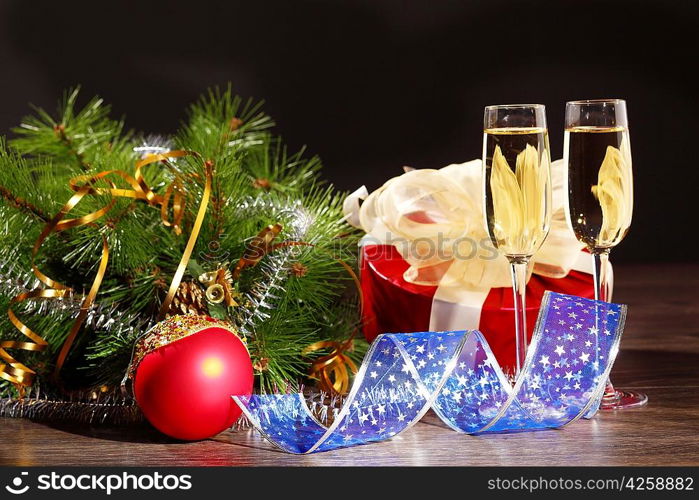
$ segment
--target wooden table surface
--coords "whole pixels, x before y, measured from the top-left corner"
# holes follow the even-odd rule
[[[622,347],[612,374],[613,381],[619,386],[638,388],[649,394],[650,402],[646,408],[601,413],[592,420],[575,422],[566,429],[502,435],[471,436],[458,434],[446,428],[431,414],[411,429],[387,442],[305,456],[288,455],[274,449],[253,431],[223,433],[214,439],[192,443],[172,442],[146,426],[125,428],[54,425],[9,418],[0,419],[0,464],[29,466],[88,465],[148,465],[152,466],[201,465],[287,465],[300,466],[335,465],[698,465],[699,458],[699,265],[664,265],[617,266],[615,300],[630,305]]]

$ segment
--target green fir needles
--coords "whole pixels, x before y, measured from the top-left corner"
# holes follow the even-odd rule
[[[194,151],[214,165],[211,198],[197,243],[184,278],[178,304],[233,322],[247,340],[261,391],[297,389],[305,380],[313,356],[323,355],[323,351],[305,355],[303,349],[320,340],[343,341],[356,329],[359,318],[352,280],[338,260],[355,266],[357,235],[342,219],[342,195],[319,179],[320,159],[291,151],[269,131],[274,124],[257,103],[234,96],[229,88],[210,90],[189,108],[189,118],[171,138],[144,136],[126,130],[123,121],[111,119],[109,107],[97,97],[78,108],[79,90],[67,92],[55,116],[39,108],[21,123],[10,140],[0,139],[0,310],[7,311],[14,296],[41,286],[32,273],[32,247],[44,227],[73,194],[69,180],[110,170],[133,173],[135,163],[146,155],[176,149]],[[127,198],[112,198],[107,190],[99,190],[84,198],[70,217],[79,217],[112,203],[109,213],[94,224],[86,224],[53,234],[44,241],[35,263],[44,273],[79,293],[89,289],[100,259],[103,237],[109,245],[110,257],[104,281],[69,354],[62,375],[62,384],[80,389],[118,385],[128,365],[135,339],[153,324],[183,252],[203,192],[200,160],[189,157],[172,159],[143,169],[144,181],[155,191],[162,192],[177,179],[187,179],[181,190],[185,206],[180,234],[163,224],[159,208]],[[50,392],[53,382],[50,377],[57,355],[80,308],[79,297],[29,299],[13,306],[15,312],[49,344],[43,352],[12,350],[12,356],[37,371],[37,385]],[[233,300],[223,303],[209,299],[199,277],[204,273],[232,270],[254,236],[271,223],[283,226],[272,247],[259,261],[225,283]],[[26,341],[4,312],[0,318],[0,340]],[[0,380],[0,396],[8,396],[16,389],[8,382]],[[359,344],[352,356],[360,357],[364,348]]]

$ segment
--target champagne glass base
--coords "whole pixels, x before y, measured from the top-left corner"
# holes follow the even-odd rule
[[[618,389],[611,393],[605,393],[599,408],[602,410],[612,410],[638,408],[645,406],[648,402],[648,398],[646,394],[638,391],[630,390],[618,390]]]

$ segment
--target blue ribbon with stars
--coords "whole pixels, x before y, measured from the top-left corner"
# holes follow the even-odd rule
[[[345,403],[329,427],[322,425],[311,413],[302,394],[267,394],[233,398],[256,428],[273,444],[289,453],[304,454],[369,443],[388,439],[412,427],[431,407],[446,425],[458,432],[473,434],[560,428],[584,416],[589,417],[597,410],[617,352],[626,314],[626,306],[546,291],[524,367],[513,386],[509,383],[482,334],[476,331],[430,332],[402,334],[384,334],[376,338],[367,354]]]

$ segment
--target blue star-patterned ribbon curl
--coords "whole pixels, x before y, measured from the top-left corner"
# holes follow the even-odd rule
[[[589,418],[597,409],[617,352],[626,314],[626,306],[546,291],[524,367],[513,387],[499,366],[483,335],[478,331],[428,332],[400,334],[383,334],[375,340],[367,354],[345,403],[330,427],[325,427],[311,413],[302,394],[267,394],[233,398],[256,428],[273,444],[289,453],[304,454],[363,444],[388,439],[411,427],[431,408],[450,427],[458,432],[472,434],[560,428],[584,416]]]

